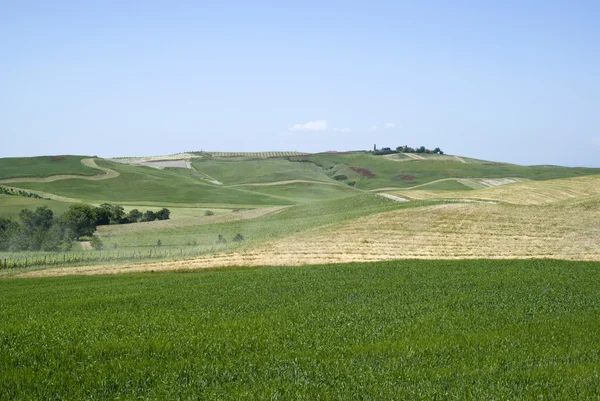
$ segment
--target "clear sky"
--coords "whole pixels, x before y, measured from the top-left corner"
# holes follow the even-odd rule
[[[600,1],[553,0],[485,1],[225,1],[0,1],[0,157],[54,154],[86,154],[106,157],[153,155],[195,150],[236,151],[296,150],[301,151],[350,150],[399,145],[440,147],[448,153],[523,164],[600,165]]]

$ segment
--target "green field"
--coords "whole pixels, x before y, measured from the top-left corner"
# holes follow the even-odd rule
[[[210,176],[226,185],[254,183],[262,183],[292,180],[301,180],[335,182],[326,175],[323,169],[311,163],[297,163],[291,162],[283,158],[274,158],[272,159],[243,159],[239,160],[215,159],[195,159],[193,162],[193,167],[200,172]]]
[[[457,160],[427,158],[423,160],[414,160],[398,162],[387,158],[366,153],[356,153],[344,154],[326,153],[291,159],[312,161],[325,168],[333,175],[343,174],[347,176],[349,180],[356,181],[355,187],[362,189],[372,189],[388,187],[406,188],[445,178],[492,178],[517,177],[535,180],[545,180],[596,174],[600,174],[600,168],[573,168],[554,166],[523,166],[505,163],[489,162],[463,163]],[[360,173],[351,168],[367,170]],[[372,173],[373,177],[366,177],[367,171]]]
[[[94,204],[99,201],[118,202],[137,202],[152,201],[174,203],[225,203],[230,204],[279,205],[292,204],[289,200],[232,188],[208,184],[170,169],[161,170],[148,167],[125,165],[104,160],[100,160],[96,163],[102,167],[107,167],[121,173],[118,177],[101,181],[94,181],[71,179],[46,183],[32,182],[16,183],[11,185],[22,188],[38,190],[69,197],[81,199]]]
[[[4,179],[20,177],[47,177],[52,175],[69,174],[88,176],[99,174],[101,172],[85,166],[80,161],[87,156],[39,156],[41,157],[5,158],[0,158],[0,179]]]
[[[32,198],[20,196],[12,196],[0,194],[0,217],[12,218],[17,216],[21,210],[26,208],[33,209],[43,206],[47,206],[55,212],[60,214],[67,210],[70,204],[68,203],[45,199]]]
[[[600,371],[600,263],[552,261],[406,261],[398,262],[312,266],[296,268],[277,268],[210,270],[185,274],[157,274],[0,280],[0,399],[20,400],[39,399],[505,399],[599,399],[598,378]]]
[[[418,207],[429,204],[425,202],[398,203],[374,194],[360,194],[360,195],[309,203],[292,207],[279,212],[253,219],[219,223],[199,226],[160,228],[153,230],[130,231],[124,225],[121,233],[117,230],[108,235],[100,234],[108,249],[117,243],[120,249],[131,247],[154,247],[159,238],[164,246],[179,247],[194,244],[200,246],[210,246],[215,243],[219,234],[230,240],[238,233],[242,234],[245,239],[244,245],[249,246],[282,237],[299,232],[313,229],[387,211]]]
[[[320,200],[342,197],[360,193],[361,192],[349,186],[337,183],[331,184],[327,183],[323,184],[319,183],[303,182],[295,182],[291,183],[274,185],[247,185],[236,187],[246,189],[254,192],[287,198],[295,203],[305,203]]]

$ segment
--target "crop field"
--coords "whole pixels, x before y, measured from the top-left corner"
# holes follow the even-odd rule
[[[261,158],[280,157],[291,156],[295,156],[299,155],[306,154],[302,152],[288,151],[275,151],[271,152],[204,152],[214,157],[240,157]]]
[[[70,205],[69,203],[62,202],[46,199],[32,198],[20,196],[12,196],[0,194],[0,217],[13,218],[17,216],[21,210],[26,208],[33,209],[43,206],[47,206],[58,213],[62,213],[67,210]]]
[[[190,226],[176,224],[151,230],[140,230],[132,231],[136,225],[122,225],[101,229],[99,233],[105,243],[110,246],[115,243],[122,247],[153,246],[159,238],[164,245],[181,246],[190,243],[209,245],[215,242],[219,234],[231,239],[237,232],[245,236],[245,243],[253,243],[280,238],[310,229],[387,211],[410,207],[417,207],[428,203],[416,202],[401,204],[373,194],[360,194],[360,195],[322,201],[285,208],[277,208],[261,209],[231,213],[223,216],[211,216],[213,224],[201,224]],[[107,230],[105,236],[103,230]]]
[[[565,201],[593,196],[600,195],[600,175],[543,181],[531,181],[516,183],[508,185],[473,191],[466,194],[462,192],[456,193],[435,191],[429,186],[424,187],[432,190],[393,191],[397,196],[405,196],[414,199],[442,199],[463,198],[500,201],[506,203],[526,205],[534,205]]]
[[[0,280],[0,399],[20,400],[39,399],[512,399],[597,399],[600,368],[600,264],[551,260],[529,261],[403,261],[280,268],[212,270],[185,273]]]
[[[193,260],[153,263],[145,265],[122,264],[109,267],[97,266],[70,268],[33,272],[29,275],[101,274],[134,271],[153,271],[225,266],[266,266],[271,265],[290,266],[323,263],[367,262],[398,259],[548,259],[583,260],[600,261],[600,207],[588,209],[580,205],[575,207],[521,206],[462,203],[415,207],[414,202],[404,202],[395,210],[341,220],[329,220],[329,224],[308,224],[309,220],[288,221],[299,229],[286,232],[265,221],[252,227],[256,230],[249,238],[262,239],[245,248],[199,257]],[[168,236],[172,245],[183,242],[186,237],[179,231]],[[133,246],[142,243],[144,237],[121,236],[120,241],[129,240]],[[216,236],[216,232],[195,235],[206,240]],[[268,240],[268,232],[278,233],[274,239]],[[228,227],[224,225],[218,229],[229,233],[236,230],[226,231]],[[241,226],[234,227],[241,231]]]
[[[254,192],[287,198],[297,203],[302,203],[311,202],[317,200],[330,199],[338,197],[344,197],[361,192],[349,186],[335,183],[301,182],[291,182],[289,183],[278,183],[278,185],[267,184],[265,185],[250,185],[238,186],[237,188],[251,189]]]
[[[200,172],[208,175],[221,182],[225,185],[245,184],[252,183],[265,183],[292,180],[307,180],[314,181],[335,182],[324,173],[323,169],[311,163],[299,163],[291,162],[285,159],[233,160],[195,159],[192,164],[195,169]]]
[[[47,177],[52,175],[67,174],[87,176],[99,174],[99,172],[82,164],[81,161],[86,156],[40,156],[42,157],[18,158],[0,158],[0,180],[21,177]]]
[[[102,167],[107,167],[118,172],[120,176],[102,181],[94,181],[69,179],[46,183],[36,182],[25,182],[12,185],[22,188],[43,191],[96,203],[103,201],[112,202],[131,202],[160,201],[174,203],[228,203],[232,205],[239,204],[272,205],[292,204],[287,200],[256,193],[207,184],[203,182],[171,170],[161,170],[148,167],[132,166],[101,160],[96,163]]]
[[[571,168],[552,166],[522,166],[504,163],[489,162],[467,163],[457,160],[438,160],[426,157],[422,160],[412,160],[399,163],[386,157],[374,156],[367,153],[359,153],[339,154],[331,153],[329,154],[316,154],[305,157],[292,158],[292,159],[312,161],[329,170],[331,175],[346,175],[349,180],[356,182],[355,187],[361,189],[372,189],[392,187],[407,188],[447,178],[482,178],[491,179],[495,178],[516,177],[534,180],[542,180],[600,174],[600,169],[588,168]]]

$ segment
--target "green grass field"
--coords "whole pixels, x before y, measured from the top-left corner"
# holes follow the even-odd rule
[[[40,157],[6,158],[0,158],[0,179],[20,177],[47,177],[52,175],[69,174],[88,176],[100,174],[100,172],[94,169],[85,166],[81,163],[81,159],[86,158],[86,156],[42,156]]]
[[[327,184],[303,182],[293,182],[293,183],[274,185],[247,185],[236,187],[245,189],[260,193],[287,198],[294,203],[305,203],[320,200],[342,197],[360,193],[361,192],[349,186],[341,184]]]
[[[11,184],[22,188],[38,190],[69,197],[77,198],[92,203],[96,203],[100,201],[117,202],[121,201],[130,202],[160,201],[170,203],[214,203],[268,205],[279,205],[292,204],[289,200],[251,192],[209,184],[168,169],[161,170],[148,167],[126,165],[102,160],[98,160],[97,165],[118,171],[121,176],[101,181],[93,181],[70,179],[46,183],[30,182]]]
[[[0,194],[0,217],[12,218],[17,217],[21,210],[26,208],[30,209],[34,209],[42,206],[46,206],[53,210],[56,213],[61,214],[69,208],[70,204],[68,203],[45,199],[32,198],[20,196],[12,196]]]
[[[557,261],[410,261],[314,266],[292,268],[230,269],[182,273],[0,280],[0,400],[56,399],[411,399],[598,399],[600,366],[600,263]]]
[[[262,183],[293,180],[303,180],[332,182],[333,180],[326,175],[323,169],[310,163],[297,163],[291,162],[283,158],[274,158],[272,159],[250,159],[246,160],[208,159],[195,159],[193,162],[193,167],[200,172],[210,176],[226,185],[244,184],[251,183]]]
[[[292,159],[312,161],[329,170],[332,175],[341,174],[346,175],[350,181],[356,181],[355,187],[362,189],[372,189],[388,187],[406,188],[445,178],[492,178],[517,177],[535,180],[545,180],[596,174],[600,174],[600,168],[572,168],[553,166],[525,166],[503,163],[491,162],[463,163],[457,160],[438,160],[431,158],[398,162],[387,158],[366,153],[334,154],[318,154]],[[367,171],[357,172],[351,168],[368,170]],[[375,176],[366,177],[368,171]]]
[[[122,226],[107,235],[100,234],[108,249],[117,243],[120,249],[131,247],[154,247],[159,238],[163,246],[174,247],[186,246],[192,244],[199,246],[210,246],[216,242],[219,234],[230,240],[238,233],[242,234],[245,238],[244,245],[249,246],[269,240],[283,237],[295,233],[342,222],[357,218],[387,211],[407,208],[420,207],[429,203],[423,202],[398,203],[374,194],[360,194],[360,195],[309,203],[291,207],[282,211],[253,219],[219,223],[199,226],[162,228],[151,230],[130,231],[128,227]]]

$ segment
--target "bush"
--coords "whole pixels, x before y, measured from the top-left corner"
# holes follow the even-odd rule
[[[90,244],[93,249],[98,250],[98,251],[103,249],[103,243],[99,237],[95,236],[93,236],[90,241]]]
[[[339,175],[337,175],[333,177],[335,180],[340,181],[344,181],[348,179],[349,178],[345,175],[341,174]]]
[[[207,216],[213,216],[214,214],[214,212],[210,210],[206,210],[204,215]]]
[[[217,244],[223,244],[227,243],[227,241],[220,233],[218,236]]]
[[[239,242],[237,243],[244,241],[244,237],[240,234],[239,233],[231,240],[234,242]]]

